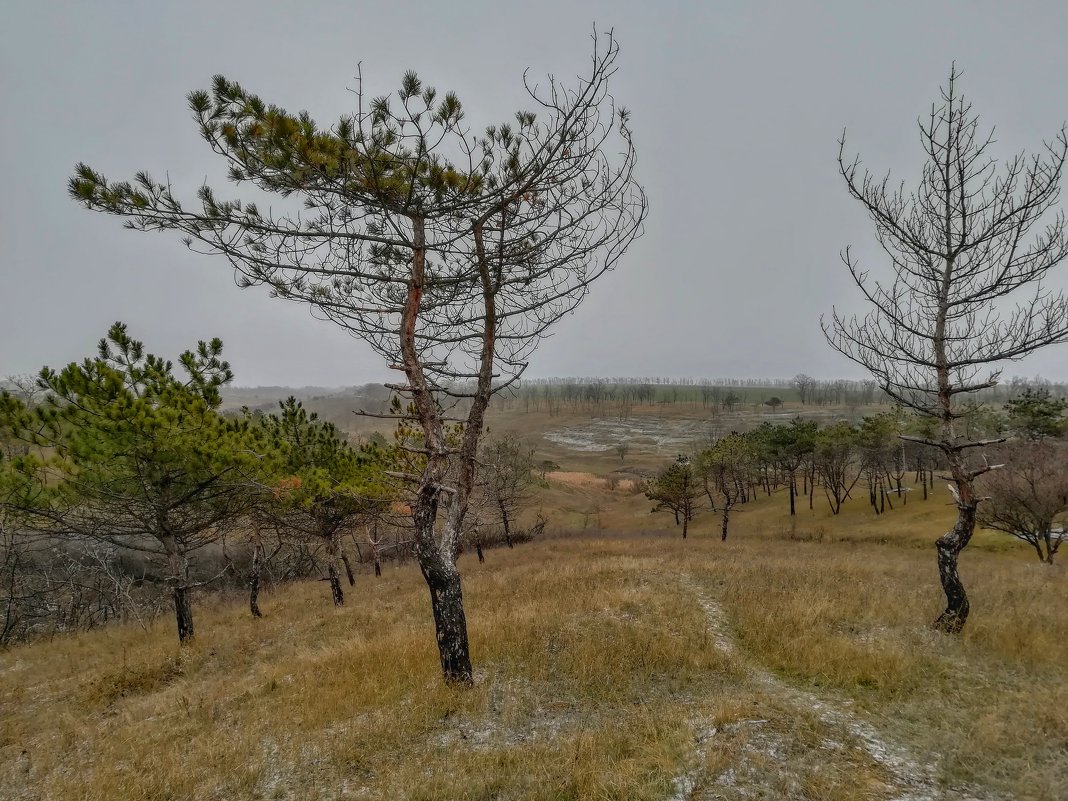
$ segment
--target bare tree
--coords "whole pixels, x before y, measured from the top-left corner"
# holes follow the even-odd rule
[[[496,437],[485,443],[481,451],[481,460],[483,464],[483,478],[482,483],[485,495],[485,510],[481,520],[497,520],[502,527],[505,541],[509,548],[513,547],[512,527],[521,508],[529,499],[533,481],[534,451],[522,443],[513,434]],[[478,524],[472,528],[478,532]],[[481,545],[481,538],[476,542]]]
[[[800,402],[804,405],[808,402],[811,393],[814,388],[816,383],[815,379],[803,373],[799,373],[792,380],[793,386],[797,389]]]
[[[203,138],[228,164],[232,181],[303,200],[303,213],[275,213],[252,204],[219,200],[209,186],[200,189],[198,210],[184,208],[169,186],[141,172],[134,183],[111,183],[86,165],[79,165],[69,185],[72,196],[89,208],[124,216],[132,229],[180,231],[192,247],[227,258],[244,286],[266,285],[279,297],[311,304],[316,312],[369,343],[404,379],[391,387],[410,402],[397,415],[422,429],[418,469],[396,475],[410,490],[416,555],[429,588],[442,670],[446,681],[470,684],[472,673],[460,576],[456,566],[470,496],[475,486],[477,449],[490,396],[517,381],[545,329],[578,305],[592,282],[613,266],[642,229],[647,199],[634,177],[635,155],[626,110],[616,106],[609,91],[619,52],[613,35],[595,36],[589,73],[570,88],[554,78],[527,88],[536,111],[517,112],[513,122],[489,126],[481,137],[471,134],[456,95],[439,93],[408,72],[396,97],[365,98],[361,84],[356,91],[357,109],[329,128],[319,128],[308,114],[291,115],[219,76],[210,92],[192,92],[189,103]],[[446,429],[457,420],[464,427],[457,445],[450,444]]]
[[[979,509],[978,522],[988,528],[1004,532],[1030,544],[1042,561],[1051,564],[1060,545],[1068,519],[1068,448],[1063,442],[1050,439],[1018,440],[1002,446],[997,455],[1006,460],[1005,468],[983,476],[979,481],[979,488],[987,500]]]
[[[837,310],[822,326],[831,346],[870,371],[891,399],[940,424],[937,437],[908,437],[942,451],[948,466],[958,512],[956,524],[936,541],[940,576],[947,603],[935,626],[949,632],[959,631],[967,621],[969,602],[958,572],[958,556],[973,536],[979,499],[974,481],[993,468],[983,456],[983,448],[995,441],[962,437],[956,423],[968,413],[964,401],[997,384],[1002,364],[1068,338],[1068,299],[1041,284],[1046,275],[1068,255],[1064,217],[1048,215],[1058,198],[1068,142],[1063,128],[1038,156],[1017,155],[1001,165],[992,158],[993,133],[983,133],[972,107],[957,90],[960,75],[954,65],[940,100],[920,122],[920,137],[926,155],[919,184],[914,190],[891,186],[889,176],[878,177],[845,156],[845,137],[840,141],[839,168],[850,194],[862,204],[875,226],[876,239],[890,260],[890,281],[872,279],[847,248],[841,257],[871,310],[862,318],[840,316]]]

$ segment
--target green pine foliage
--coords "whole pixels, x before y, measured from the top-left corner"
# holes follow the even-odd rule
[[[372,444],[359,449],[354,448],[333,424],[320,420],[315,412],[310,413],[292,396],[280,405],[280,413],[252,418],[277,454],[277,466],[267,481],[275,509],[310,536],[328,536],[386,511],[393,499],[394,491],[386,473],[387,455],[385,450]]]
[[[131,338],[124,323],[115,323],[98,345],[97,355],[59,370],[43,368],[37,382],[48,394],[32,409],[7,392],[0,396],[0,426],[11,440],[24,444],[23,453],[5,461],[2,480],[9,510],[14,509],[25,528],[69,538],[90,538],[141,553],[148,566],[148,577],[174,589],[176,598],[194,585],[189,556],[234,529],[248,509],[251,482],[274,458],[266,438],[246,421],[220,415],[220,389],[233,378],[218,339],[203,343],[179,356],[180,374],[171,362],[145,351],[143,343]]]
[[[1050,392],[1047,388],[1026,389],[1021,395],[1005,404],[1008,426],[1013,432],[1032,440],[1038,440],[1063,435],[1068,429],[1068,399],[1052,397]]]

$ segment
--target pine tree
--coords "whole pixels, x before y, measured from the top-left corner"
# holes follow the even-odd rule
[[[85,164],[78,165],[68,187],[73,198],[88,208],[124,217],[131,229],[179,231],[190,246],[220,256],[237,270],[242,285],[264,285],[279,297],[311,304],[316,312],[368,342],[404,380],[389,386],[409,401],[401,414],[422,429],[424,461],[420,471],[396,476],[408,485],[416,554],[429,589],[443,676],[447,682],[471,684],[472,672],[460,575],[456,564],[476,475],[478,446],[491,396],[518,381],[536,344],[550,326],[577,306],[593,281],[613,267],[642,229],[647,199],[634,177],[635,153],[626,110],[615,104],[607,87],[617,68],[618,46],[611,34],[595,38],[590,72],[573,87],[552,79],[527,89],[538,112],[519,111],[511,121],[487,127],[479,137],[468,128],[461,103],[453,93],[440,93],[408,72],[394,96],[370,99],[357,86],[357,110],[330,127],[319,127],[307,113],[290,114],[218,75],[209,91],[192,92],[188,101],[202,137],[228,164],[230,180],[277,196],[298,198],[305,210],[299,214],[274,213],[251,202],[221,199],[209,186],[200,188],[198,205],[186,208],[168,185],[142,172],[131,182],[112,182]],[[463,437],[454,447],[446,432],[457,409],[462,409]]]
[[[230,366],[221,359],[222,341],[201,342],[178,358],[184,375],[176,375],[172,363],[145,351],[142,343],[131,338],[124,323],[115,323],[99,344],[97,356],[57,371],[44,367],[37,382],[48,393],[32,411],[6,392],[0,404],[0,425],[33,449],[11,466],[21,483],[20,500],[15,503],[25,526],[56,535],[97,539],[139,553],[161,569],[158,579],[171,590],[180,642],[194,636],[191,591],[205,582],[194,580],[189,562],[197,550],[217,541],[246,513],[250,477],[270,457],[269,450],[245,422],[220,415],[220,389],[233,378]]]
[[[253,418],[278,453],[277,467],[272,475],[266,478],[268,493],[266,502],[257,506],[257,514],[282,530],[322,543],[327,553],[327,566],[332,598],[336,606],[344,605],[344,594],[340,579],[339,565],[344,565],[350,585],[356,584],[349,556],[343,548],[343,537],[362,525],[367,525],[388,507],[394,493],[385,474],[385,453],[371,446],[362,450],[354,449],[333,424],[320,420],[316,413],[310,413],[293,396],[280,403],[280,413]]]

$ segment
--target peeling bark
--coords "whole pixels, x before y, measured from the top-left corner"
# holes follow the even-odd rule
[[[460,576],[454,566],[441,565],[441,570],[423,571],[429,589],[441,666],[445,681],[450,684],[469,685],[473,684],[473,672],[470,658],[468,636]]]
[[[959,633],[963,628],[970,612],[970,603],[958,571],[958,556],[970,539],[975,526],[975,506],[963,507],[959,507],[957,524],[936,541],[937,560],[941,582],[947,601],[945,609],[935,621],[935,627],[947,633]]]

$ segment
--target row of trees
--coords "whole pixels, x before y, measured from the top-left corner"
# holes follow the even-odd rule
[[[652,511],[670,511],[686,537],[689,523],[705,505],[721,514],[721,538],[727,540],[731,510],[761,494],[787,493],[791,516],[796,513],[797,498],[806,498],[811,510],[818,487],[833,514],[838,514],[848,500],[864,497],[876,515],[906,504],[914,491],[927,500],[937,472],[949,466],[918,441],[930,424],[915,415],[888,413],[865,418],[858,426],[843,421],[820,427],[816,422],[797,418],[789,424],[766,424],[745,433],[731,433],[690,455],[682,455],[645,485],[646,495],[657,504]],[[981,523],[1030,543],[1041,560],[1051,563],[1061,541],[1061,531],[1068,516],[1068,445],[1065,441],[1067,400],[1053,398],[1047,390],[1030,390],[1006,404],[1002,412],[985,412],[973,425],[982,427],[981,435],[1005,440],[994,453],[1005,462],[1002,469],[985,477],[980,486],[987,501],[978,515]]]
[[[501,408],[521,408],[525,411],[545,411],[552,415],[574,412],[627,416],[638,406],[685,406],[707,410],[713,413],[765,406],[774,409],[786,403],[797,404],[807,407],[844,407],[855,409],[878,404],[888,404],[890,399],[880,388],[877,380],[817,379],[802,372],[790,379],[680,379],[658,378],[627,379],[619,378],[561,378],[528,380],[518,383],[500,398]],[[976,401],[987,403],[1002,403],[1028,389],[1045,389],[1058,397],[1068,397],[1068,386],[1051,382],[1039,376],[1028,378],[1017,376],[1001,385],[986,388],[976,396]]]
[[[733,379],[720,381],[671,379],[547,379],[519,383],[501,398],[503,407],[521,408],[525,411],[545,411],[552,415],[579,412],[626,417],[638,406],[686,406],[716,413],[720,411],[732,412],[744,406],[782,405],[784,399],[810,405],[844,405],[855,407],[884,402],[886,398],[878,390],[874,381],[821,381],[800,375],[803,380]],[[773,398],[779,402],[769,404]]]
[[[342,569],[353,586],[356,574],[344,542],[367,543],[379,574],[382,552],[411,542],[402,489],[390,475],[406,453],[400,430],[396,444],[352,446],[343,434],[290,397],[276,413],[222,414],[220,389],[233,378],[218,339],[203,343],[179,356],[178,366],[150,353],[117,322],[99,344],[97,355],[58,371],[45,368],[27,393],[0,393],[0,565],[3,571],[1,643],[48,624],[52,629],[91,626],[117,617],[148,614],[157,607],[149,586],[163,587],[171,597],[181,642],[194,636],[192,590],[228,577],[248,584],[250,613],[260,617],[259,593],[263,577],[299,578],[325,571],[335,605],[344,604]],[[487,441],[476,499],[487,527],[503,527],[503,538],[511,546],[516,518],[531,480],[531,456],[512,438]],[[490,533],[481,529],[470,536],[481,557]]]
[[[654,511],[672,511],[686,536],[687,524],[698,512],[702,496],[722,517],[721,536],[726,540],[731,510],[760,494],[770,495],[780,490],[787,493],[790,514],[795,515],[799,498],[813,508],[818,487],[833,513],[837,515],[863,478],[868,490],[868,500],[878,514],[886,510],[888,494],[903,495],[906,470],[913,470],[926,498],[932,467],[916,449],[902,448],[897,436],[904,422],[897,414],[883,414],[865,419],[861,426],[842,421],[821,427],[815,421],[796,418],[789,424],[766,423],[745,433],[734,432],[719,438],[690,455],[682,455],[646,485],[646,495],[657,503]]]

